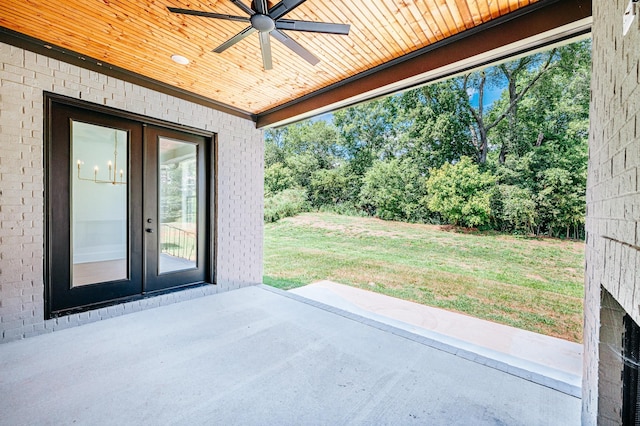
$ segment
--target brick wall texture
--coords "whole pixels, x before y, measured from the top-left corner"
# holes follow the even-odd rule
[[[166,303],[262,282],[263,194],[263,147],[262,134],[252,122],[161,93],[5,44],[0,43],[0,342],[17,339]],[[205,287],[50,320],[44,321],[43,236],[44,227],[43,160],[43,90],[217,133],[218,143],[218,186],[217,285]]]
[[[592,98],[590,116],[589,167],[587,194],[587,223],[585,321],[583,395],[583,424],[615,424],[619,419],[611,417],[610,413],[599,413],[597,408],[620,404],[620,385],[598,383],[600,370],[600,381],[609,380],[602,372],[609,370],[620,370],[613,358],[599,351],[601,341],[612,338],[610,328],[617,320],[608,321],[610,309],[601,305],[602,288],[638,323],[640,323],[640,59],[640,23],[637,17],[628,35],[622,36],[622,18],[629,0],[594,0],[593,5],[593,51]],[[622,329],[615,333],[621,337]]]

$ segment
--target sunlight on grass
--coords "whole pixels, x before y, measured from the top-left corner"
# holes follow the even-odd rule
[[[286,290],[326,279],[429,305],[447,309],[545,334],[580,342],[582,338],[582,313],[584,248],[581,242],[520,237],[493,233],[460,233],[443,230],[437,226],[383,221],[371,218],[343,216],[326,213],[309,213],[265,225],[265,283]]]

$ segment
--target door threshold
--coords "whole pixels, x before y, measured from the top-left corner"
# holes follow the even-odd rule
[[[53,311],[51,313],[46,319],[52,319],[108,307],[155,297],[190,289],[207,286],[216,284],[204,282],[195,282],[166,289],[128,296],[76,307]]]

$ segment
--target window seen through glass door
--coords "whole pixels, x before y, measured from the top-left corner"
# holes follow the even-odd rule
[[[127,236],[128,186],[127,182],[128,170],[128,133],[125,131],[76,121],[72,121],[71,126],[72,170],[71,189],[72,194],[71,227],[72,238],[71,253],[73,267],[72,274],[71,287],[75,287],[124,279],[128,279],[128,249]]]
[[[197,225],[198,221],[197,178],[198,174],[197,165],[197,147],[193,144],[159,137],[159,214],[160,218],[159,239],[160,246],[158,264],[159,274],[195,268],[197,264],[198,232]]]

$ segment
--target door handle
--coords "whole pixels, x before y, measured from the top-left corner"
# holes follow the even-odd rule
[[[154,232],[152,228],[147,228],[144,230],[148,233],[152,233]]]

